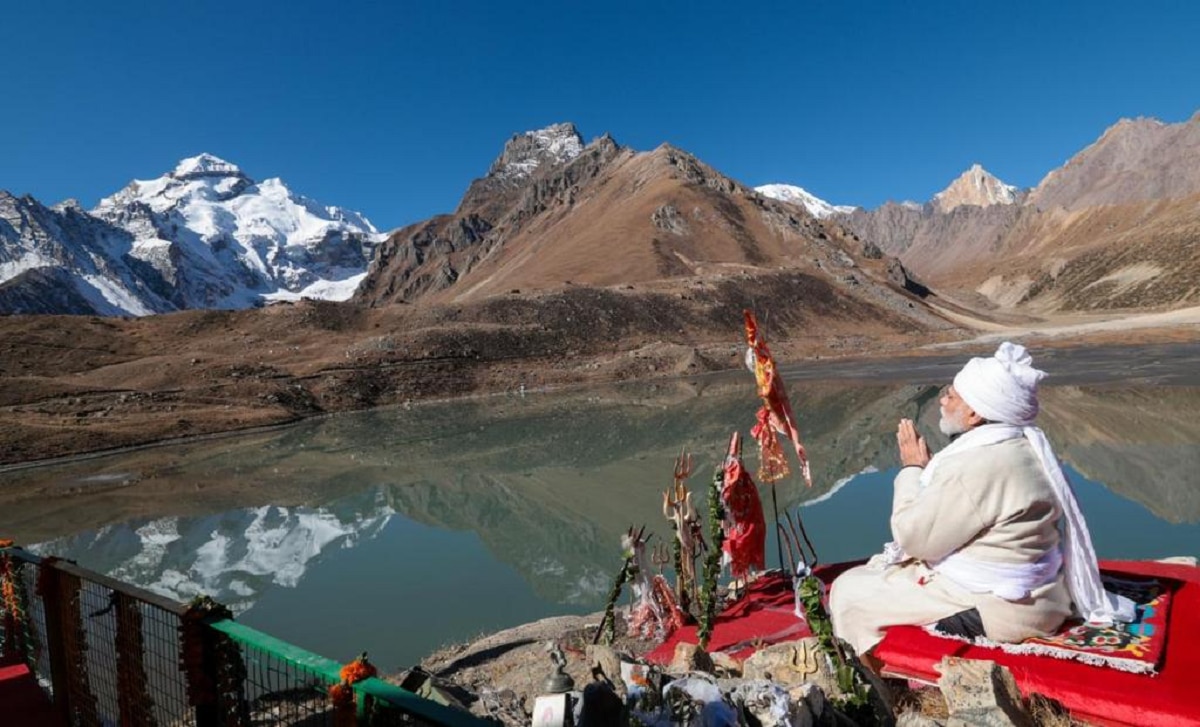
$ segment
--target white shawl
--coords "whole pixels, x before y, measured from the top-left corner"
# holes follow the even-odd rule
[[[977,447],[994,444],[1023,436],[1029,440],[1050,482],[1063,514],[1062,549],[1067,586],[1078,611],[1090,623],[1110,624],[1115,621],[1130,622],[1135,618],[1134,604],[1128,599],[1104,590],[1100,580],[1098,565],[1089,531],[1072,489],[1044,433],[1037,427],[990,423],[969,430],[935,455],[921,473],[920,484],[922,491],[930,483],[938,465],[947,458]],[[993,591],[1005,592],[1005,584],[997,584]],[[955,566],[960,567],[964,564],[960,557]],[[980,573],[986,579],[988,574]]]

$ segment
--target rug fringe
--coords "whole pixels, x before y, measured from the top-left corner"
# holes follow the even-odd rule
[[[940,638],[952,639],[984,648],[994,648],[1011,654],[1045,656],[1065,660],[1073,660],[1094,666],[1109,667],[1126,672],[1156,676],[1158,672],[1155,665],[1145,661],[1106,656],[1039,644],[997,642],[982,636],[972,639],[939,631],[931,624],[923,627],[927,633]]]

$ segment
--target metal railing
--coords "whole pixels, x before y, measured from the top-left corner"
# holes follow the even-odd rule
[[[419,696],[375,677],[352,684],[354,703],[334,706],[329,689],[340,682],[341,664],[233,621],[222,606],[206,599],[186,605],[62,560],[43,558],[15,546],[0,549],[0,655],[22,659],[47,693],[64,724],[145,727],[296,725],[443,725],[447,727],[493,727],[494,723]]]

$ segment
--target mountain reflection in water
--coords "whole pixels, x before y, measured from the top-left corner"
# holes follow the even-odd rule
[[[620,562],[619,535],[630,525],[644,525],[663,540],[671,533],[659,510],[675,457],[683,447],[694,453],[696,468],[688,484],[700,502],[733,428],[749,429],[757,404],[749,378],[734,374],[694,380],[428,405],[315,420],[274,432],[142,450],[65,465],[0,473],[0,534],[179,599],[206,592],[234,607],[243,621],[338,659],[368,647],[386,668],[408,665],[441,644],[547,615],[599,610]],[[1200,521],[1200,387],[1108,384],[1044,387],[1041,423],[1070,469],[1101,557],[1196,555]],[[798,506],[823,561],[866,556],[889,538],[890,481],[896,469],[895,424],[898,416],[916,417],[936,449],[945,443],[937,432],[937,388],[931,385],[801,380],[790,385],[812,464],[815,487],[807,491],[793,476],[778,485],[780,508]],[[760,487],[769,514],[769,493]]]

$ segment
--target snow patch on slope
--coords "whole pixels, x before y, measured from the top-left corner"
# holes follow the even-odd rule
[[[781,184],[767,184],[754,189],[764,196],[784,202],[801,205],[811,214],[819,219],[827,218],[835,214],[847,214],[854,211],[857,207],[842,205],[833,205],[813,195],[801,187],[793,185]]]

